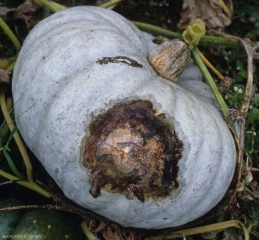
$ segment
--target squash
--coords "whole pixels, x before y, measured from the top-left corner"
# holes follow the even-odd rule
[[[204,215],[222,199],[230,184],[235,170],[236,152],[234,140],[219,111],[209,103],[202,101],[194,94],[178,85],[157,75],[148,62],[149,50],[145,36],[130,22],[118,14],[110,10],[84,6],[71,8],[57,13],[40,22],[30,33],[26,39],[21,50],[14,69],[12,90],[15,103],[15,112],[17,125],[26,143],[69,199],[82,206],[125,226],[157,229],[182,225]]]
[[[63,212],[45,209],[38,209],[34,210],[17,210],[6,212],[0,212],[0,233],[1,239],[43,239],[50,240],[63,239],[80,240],[80,226],[79,222],[75,220],[76,218],[71,219],[71,215],[67,215]],[[4,199],[0,201],[0,208],[12,207],[23,204],[20,200],[10,198],[12,199]]]
[[[1,218],[0,225],[0,236],[3,238],[4,235],[11,235],[15,227],[19,221],[22,216],[22,210],[13,210],[15,211],[5,212],[0,212],[0,220]],[[4,208],[14,206],[22,205],[23,203],[23,202],[17,199],[9,198],[11,199],[2,199],[0,202],[0,208]]]

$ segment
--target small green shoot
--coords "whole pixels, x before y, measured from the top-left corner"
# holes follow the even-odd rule
[[[19,179],[19,180],[23,179],[21,175],[17,169],[15,165],[8,152],[11,152],[11,149],[9,148],[9,144],[12,139],[14,134],[17,130],[16,126],[12,131],[5,145],[3,146],[0,145],[0,151],[2,151],[8,164],[12,171]]]

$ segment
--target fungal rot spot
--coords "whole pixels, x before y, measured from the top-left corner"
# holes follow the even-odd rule
[[[89,180],[91,185],[90,194],[96,198],[101,195],[101,189],[108,192],[115,192],[124,194],[127,199],[137,198],[143,202],[149,198],[159,198],[168,196],[179,187],[179,183],[177,179],[178,171],[178,161],[182,158],[183,144],[179,139],[172,124],[166,118],[165,113],[157,113],[150,101],[144,100],[138,100],[117,104],[93,119],[89,127],[90,135],[86,142],[84,155],[83,166],[91,171],[90,179]]]

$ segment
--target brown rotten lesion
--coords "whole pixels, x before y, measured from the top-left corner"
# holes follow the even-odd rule
[[[104,113],[96,117],[90,125],[90,136],[87,140],[84,156],[83,166],[91,170],[90,183],[91,184],[90,193],[93,197],[97,198],[101,193],[101,189],[110,192],[117,192],[125,195],[127,199],[133,199],[134,196],[143,201],[150,197],[155,198],[168,196],[174,190],[180,186],[177,180],[178,166],[178,162],[182,157],[183,144],[178,138],[175,132],[173,125],[166,119],[165,114],[157,114],[151,102],[146,100],[137,100],[115,105]]]

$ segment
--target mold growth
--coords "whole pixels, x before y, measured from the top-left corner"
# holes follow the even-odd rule
[[[143,202],[148,198],[166,197],[180,186],[177,180],[178,170],[178,161],[182,158],[183,142],[179,140],[172,124],[168,121],[163,113],[157,113],[150,101],[144,100],[137,100],[118,104],[112,107],[104,113],[99,115],[92,120],[89,128],[90,132],[90,136],[87,140],[84,155],[83,166],[91,171],[90,180],[91,187],[90,194],[96,198],[101,194],[101,189],[110,192],[117,192],[125,195],[127,199],[132,199],[136,197]]]

